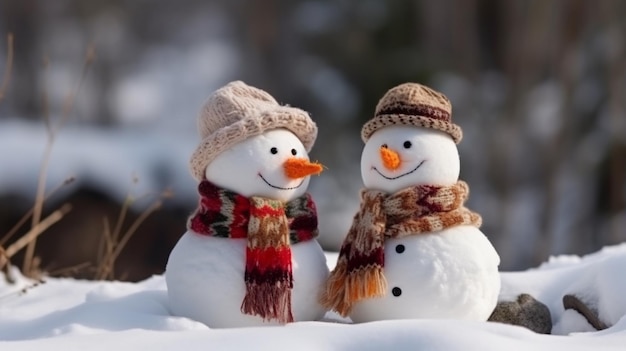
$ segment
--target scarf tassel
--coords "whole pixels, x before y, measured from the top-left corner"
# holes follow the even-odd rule
[[[282,247],[252,248],[246,248],[246,263],[245,276],[246,294],[242,302],[241,309],[242,313],[250,315],[259,315],[264,321],[275,320],[282,324],[289,323],[294,321],[291,309],[291,291],[293,287],[292,258],[289,246]]]
[[[264,284],[259,285],[246,285],[246,293],[241,306],[241,310],[244,314],[261,316],[265,322],[273,319],[277,320],[280,324],[290,323],[294,321],[292,313],[291,296],[291,289],[280,285]]]
[[[346,318],[351,312],[353,304],[361,300],[380,297],[384,296],[387,289],[387,284],[382,267],[366,267],[356,271],[347,273],[347,265],[345,263],[339,264],[331,274],[327,281],[326,289],[322,293],[320,302],[326,309],[333,310]]]

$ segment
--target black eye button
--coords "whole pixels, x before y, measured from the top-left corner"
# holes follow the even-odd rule
[[[410,141],[405,141],[403,144],[404,148],[407,149],[411,148],[412,144]]]
[[[404,252],[405,250],[405,246],[401,244],[400,244],[395,247],[395,251],[400,254]]]
[[[393,296],[397,297],[401,295],[402,294],[402,290],[398,287],[394,287],[392,290],[392,292]]]
[[[386,144],[384,144],[380,147],[383,148],[388,148],[388,145]]]
[[[296,149],[291,149],[291,154],[295,156],[296,154],[297,156],[297,152]]]
[[[272,154],[276,154],[278,153],[278,149],[276,147],[272,147],[270,150],[270,151]]]

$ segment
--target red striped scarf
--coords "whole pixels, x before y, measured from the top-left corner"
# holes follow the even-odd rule
[[[437,232],[447,228],[462,225],[481,226],[481,216],[469,210],[463,205],[469,194],[468,185],[462,180],[453,185],[446,187],[424,185],[407,188],[396,193],[389,195],[377,190],[363,190],[360,210],[355,216],[351,227],[342,245],[336,267],[330,275],[320,301],[325,307],[336,311],[345,317],[349,314],[353,304],[364,299],[385,296],[387,285],[384,273],[384,242],[386,238],[395,238]]]
[[[247,238],[245,273],[246,294],[242,303],[241,310],[245,314],[260,316],[265,320],[277,320],[281,323],[293,322],[291,307],[291,291],[293,287],[293,277],[290,245],[315,238],[318,234],[316,208],[310,195],[306,194],[285,204],[278,200],[256,197],[247,198],[232,191],[220,188],[204,179],[198,186],[200,199],[198,208],[189,219],[187,226],[189,230],[202,235],[230,238]]]

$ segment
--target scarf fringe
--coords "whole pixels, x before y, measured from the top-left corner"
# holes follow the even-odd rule
[[[387,288],[387,282],[382,267],[378,266],[371,266],[355,271],[347,273],[347,262],[343,261],[333,271],[327,281],[326,288],[322,293],[320,302],[326,309],[333,310],[340,314],[341,316],[346,317],[350,314],[353,304],[361,300],[372,298],[381,297],[385,295]]]
[[[291,302],[291,289],[283,286],[265,283],[260,285],[246,285],[246,293],[241,306],[241,312],[250,315],[256,315],[262,317],[265,322],[273,319],[277,320],[280,324],[290,323],[294,321]]]

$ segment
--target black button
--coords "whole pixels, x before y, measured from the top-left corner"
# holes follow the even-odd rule
[[[397,297],[401,295],[402,294],[402,290],[398,287],[394,287],[392,290],[392,294]]]
[[[400,254],[404,252],[405,250],[405,246],[402,244],[400,244],[395,247],[395,251]]]

